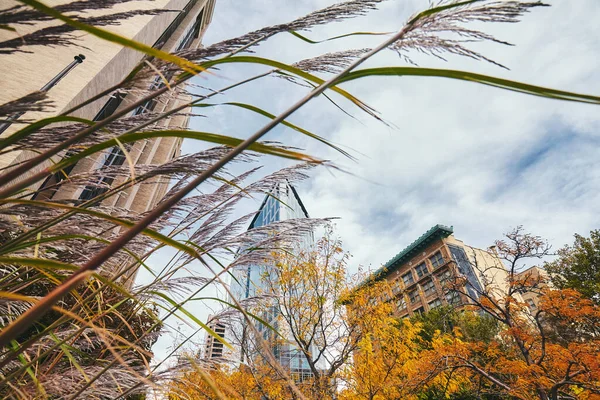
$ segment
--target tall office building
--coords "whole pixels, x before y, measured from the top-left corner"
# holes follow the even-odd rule
[[[287,182],[278,185],[266,196],[259,209],[249,226],[249,230],[270,225],[276,222],[291,219],[310,218],[295,188]],[[299,381],[313,376],[303,353],[288,341],[276,337],[271,329],[258,323],[257,328],[263,339],[270,345],[270,349],[275,358],[284,369],[288,371],[295,380]],[[262,295],[272,295],[270,289],[265,283],[265,276],[272,273],[270,264],[239,267],[233,269],[230,291],[237,300],[243,300]],[[253,349],[252,332],[246,327],[244,321],[227,325],[229,332],[226,338],[234,344],[235,351],[228,358],[243,362],[247,362],[254,354],[259,355],[263,351],[259,349]],[[275,306],[261,307],[260,316],[286,338],[286,328],[278,323],[279,311]],[[297,245],[301,248],[309,249],[314,243],[313,233],[305,235]],[[218,341],[207,334],[205,348],[213,349]],[[214,357],[214,351],[205,351],[203,358],[217,360],[222,356]],[[240,249],[241,253],[247,249]]]
[[[144,57],[142,53],[82,32],[77,32],[76,45],[56,46],[27,46],[24,52],[3,55],[0,70],[3,90],[0,94],[0,104],[17,99],[41,88],[49,82],[80,53],[86,58],[66,74],[48,93],[48,99],[52,101],[53,108],[38,112],[28,112],[4,131],[1,136],[9,135],[21,127],[18,120],[34,120],[59,114],[110,88],[125,78]],[[93,5],[83,13],[86,17],[113,14],[123,15],[119,22],[103,28],[167,52],[174,52],[198,47],[212,16],[215,0],[142,0],[127,2],[117,2],[109,9],[96,9]],[[100,174],[87,184],[56,186],[69,175],[85,174],[106,167],[123,165],[127,159],[119,146],[87,158],[30,188],[38,191],[34,196],[39,199],[71,201],[76,203],[90,199],[116,185],[126,178],[116,179]],[[156,179],[143,185],[137,185],[105,200],[102,205],[124,208],[139,213],[152,209],[165,194],[169,181]],[[137,142],[127,149],[129,159],[136,165],[165,163],[180,154],[181,139],[167,137]],[[96,121],[101,120],[140,99],[133,92],[126,95],[110,94],[77,110],[70,115]],[[150,101],[134,110],[130,115],[137,115],[150,111],[159,112],[174,108],[187,100],[181,96],[172,95],[159,101]],[[26,38],[28,33],[56,23],[55,21],[39,21],[31,25],[19,25],[17,31],[0,30],[0,41],[18,37]],[[10,166],[32,157],[30,151],[14,151],[0,156],[0,167]],[[159,122],[160,126],[187,127],[186,115],[178,115],[166,121]],[[162,85],[162,79],[157,76],[141,84],[149,87]],[[124,14],[136,10],[163,10],[132,16]],[[7,0],[0,8],[8,8],[19,3]],[[56,7],[69,1],[59,0],[51,4]],[[38,166],[36,170],[46,167],[49,163]]]
[[[257,213],[250,224],[248,230],[269,225],[275,222],[299,218],[310,218],[295,188],[291,184],[283,183],[273,189],[269,195],[266,195]],[[262,265],[256,265],[242,268],[238,268],[232,271],[233,278],[230,290],[237,300],[241,300],[256,296],[260,292],[264,293],[266,289],[261,280],[261,276],[268,271],[268,266]],[[312,236],[305,238],[305,243],[301,244],[302,247],[309,247],[313,240]]]

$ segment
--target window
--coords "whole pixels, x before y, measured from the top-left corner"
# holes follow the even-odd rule
[[[536,308],[537,308],[533,299],[528,299],[526,300],[529,310],[533,312]]]
[[[403,295],[402,295],[398,298],[397,305],[398,309],[401,310],[405,309],[406,307],[406,301]]]
[[[409,272],[403,275],[402,278],[405,286],[411,285],[414,281],[413,277],[411,272],[409,270]]]
[[[425,262],[423,262],[415,267],[415,270],[419,278],[421,278],[427,274],[428,274],[428,270],[426,265]]]
[[[401,292],[401,286],[399,280],[395,280],[392,284],[392,292],[395,294],[397,294]]]
[[[100,121],[112,115],[117,109],[126,95],[122,93],[117,93],[112,95],[97,114],[94,118],[94,121]]]
[[[445,296],[447,303],[453,305],[451,304],[456,304],[460,302],[460,297],[458,293],[453,291],[449,292],[445,295]]]
[[[444,259],[440,251],[438,251],[431,257],[429,259],[434,269],[444,264]]]
[[[445,269],[444,271],[436,276],[439,282],[443,285],[449,280],[453,277],[453,275],[450,269]]]
[[[197,1],[190,1],[181,11],[161,35],[158,40],[154,43],[153,47],[160,49],[167,41],[179,26],[183,20],[189,13]],[[201,15],[203,14],[204,8],[201,13]]]
[[[470,296],[474,298],[478,298],[478,293],[482,293],[482,288],[477,277],[476,273],[463,248],[451,245],[448,245],[453,258],[456,263],[461,274],[465,275],[467,279],[467,290]]]
[[[414,311],[415,314],[423,314],[425,310],[423,309],[425,308],[421,307]]]
[[[389,291],[385,290],[384,293],[381,294],[381,298],[382,302],[386,302],[390,300],[392,298],[392,294]]]
[[[436,288],[434,283],[433,280],[428,280],[428,281],[422,284],[422,289],[425,295],[425,296],[429,296],[435,293],[436,293]]]
[[[409,292],[410,303],[412,304],[416,303],[420,301],[420,297],[418,292],[419,291],[415,290],[411,292]]]
[[[441,306],[442,304],[440,299],[436,299],[428,303],[429,308],[430,310]]]

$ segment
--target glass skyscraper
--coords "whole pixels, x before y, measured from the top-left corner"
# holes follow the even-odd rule
[[[249,225],[249,230],[270,225],[277,222],[291,219],[310,218],[297,192],[293,186],[287,182],[276,185],[263,201],[258,212]],[[263,294],[271,294],[265,282],[265,276],[271,273],[270,265],[251,265],[236,268],[231,271],[232,278],[230,286],[230,293],[239,301],[251,298]],[[258,330],[270,345],[270,349],[278,362],[297,380],[305,379],[311,375],[309,367],[302,352],[291,344],[283,340],[275,340],[275,336],[271,329],[256,322]],[[237,348],[234,357],[241,362],[246,362],[252,351],[242,351],[242,347],[247,348],[253,346],[245,338],[251,334],[246,328],[244,322],[233,324],[229,329],[236,331],[227,336],[231,339],[236,338],[239,343],[231,343]],[[276,307],[267,307],[260,311],[260,317],[286,338],[285,327],[281,327],[278,321],[280,316]],[[305,235],[297,245],[302,249],[308,249],[314,244],[314,237],[312,233]],[[239,249],[240,255],[247,249]],[[208,341],[213,340],[209,336]]]
[[[273,188],[272,192],[266,196],[259,209],[259,211],[252,221],[248,229],[250,230],[256,228],[266,226],[273,223],[290,219],[305,218],[310,218],[294,187],[287,183],[283,183]],[[236,269],[232,271],[233,278],[230,289],[237,300],[241,300],[256,296],[257,293],[264,293],[266,289],[261,279],[262,275],[267,272],[267,266],[263,265],[255,265]],[[308,249],[314,240],[312,235],[308,235],[299,246]]]

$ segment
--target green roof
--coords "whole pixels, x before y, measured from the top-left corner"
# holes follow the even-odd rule
[[[385,276],[390,272],[405,262],[421,249],[427,246],[437,239],[448,237],[453,233],[453,227],[439,224],[431,228],[408,246],[391,259],[383,266],[379,269],[375,271],[370,279],[378,280]]]

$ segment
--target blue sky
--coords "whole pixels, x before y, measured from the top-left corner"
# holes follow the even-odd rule
[[[378,110],[393,127],[380,123],[334,95],[335,100],[358,119],[349,118],[321,97],[294,114],[289,120],[352,151],[358,160],[356,164],[320,144],[283,127],[270,132],[267,138],[306,149],[307,153],[326,158],[351,171],[352,175],[320,168],[297,188],[312,217],[339,217],[336,230],[353,256],[351,269],[355,271],[360,265],[376,269],[434,224],[454,225],[456,237],[474,246],[486,247],[517,224],[548,239],[555,248],[571,242],[574,232],[585,234],[600,226],[600,162],[600,108],[593,106],[543,99],[478,85],[435,78],[397,78],[370,78],[346,84],[342,87]],[[516,45],[511,47],[494,44],[473,44],[473,48],[511,68],[507,71],[493,65],[453,56],[446,61],[411,53],[420,66],[459,69],[566,90],[599,95],[600,83],[597,66],[600,59],[600,4],[599,0],[548,1],[553,7],[535,9],[518,24],[488,24],[484,30]],[[269,25],[288,21],[334,2],[329,0],[262,0],[256,1],[218,0],[213,20],[204,39],[206,45]],[[428,5],[426,0],[389,0],[382,3],[379,10],[363,17],[315,29],[305,34],[316,40],[354,31],[390,31],[399,29],[412,13]],[[310,46],[289,35],[281,34],[256,49],[257,54],[289,63],[329,51],[376,46],[383,37],[357,37]],[[276,114],[301,97],[308,90],[274,77],[242,88],[217,100],[249,102]],[[246,138],[266,122],[263,118],[238,109],[218,108],[192,121],[191,128]],[[195,84],[218,88],[265,69],[239,66],[223,68],[216,77],[196,79]],[[370,61],[367,65],[407,65],[391,50]],[[262,158],[265,173],[290,164],[282,159]],[[240,205],[239,216],[258,208],[262,198]],[[193,152],[200,145],[186,141],[184,152]],[[208,313],[199,305],[198,314]]]
[[[352,150],[359,161],[355,164],[319,144],[288,129],[276,129],[267,137],[299,146],[348,168],[353,175],[323,169],[315,171],[312,178],[298,188],[312,217],[340,217],[337,228],[356,264],[377,266],[437,222],[455,226],[456,236],[476,246],[486,246],[508,229],[521,224],[534,233],[547,237],[556,248],[570,241],[574,232],[584,233],[600,225],[597,205],[600,201],[600,167],[597,162],[600,116],[596,107],[537,98],[463,82],[408,77],[402,78],[368,78],[343,87],[375,108],[395,127],[389,128],[336,97],[360,122],[347,117],[321,98],[292,117],[291,121]],[[595,0],[580,0],[576,2],[550,1],[551,7],[532,10],[519,24],[488,24],[483,29],[516,45],[476,44],[472,47],[509,67],[510,72],[486,63],[448,55],[448,63],[420,54],[413,58],[422,66],[461,69],[572,91],[600,94],[600,80],[596,72],[600,46],[600,4]],[[270,24],[282,23],[334,2],[330,1],[253,1],[219,0],[204,42],[208,44]],[[428,4],[422,0],[388,0],[368,16],[315,29],[306,36],[319,39],[353,31],[391,31],[399,28],[411,13]],[[257,48],[257,54],[289,62],[329,51],[375,46],[382,37],[347,39],[314,46],[282,34]],[[273,78],[241,89],[226,98],[246,101],[277,113],[301,97],[305,90]],[[222,110],[219,115],[193,122],[193,127],[207,127],[244,138],[266,121],[242,111]],[[406,65],[392,51],[377,56],[369,65]],[[240,75],[240,68],[221,70],[223,86]],[[282,160],[265,159],[268,169],[286,164]]]

